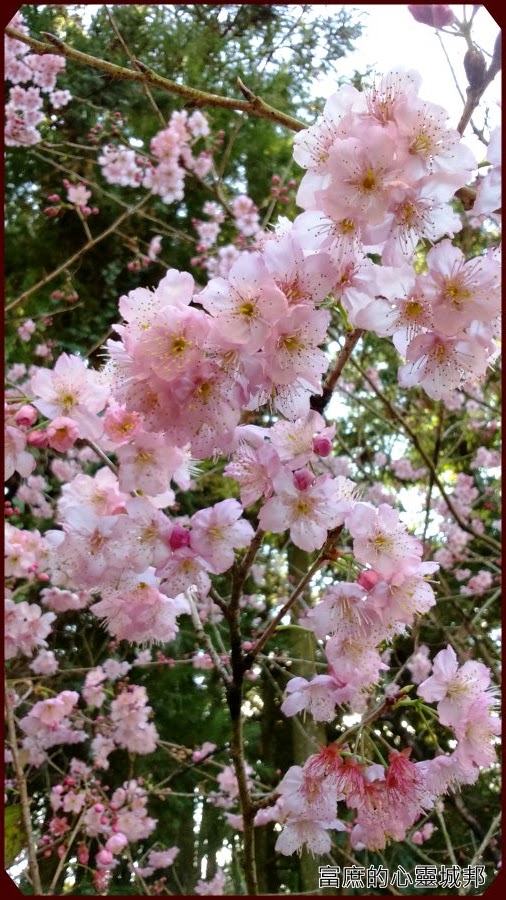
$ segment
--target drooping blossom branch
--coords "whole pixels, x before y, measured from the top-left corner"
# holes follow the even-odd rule
[[[12,27],[6,27],[5,32],[8,37],[28,44],[35,53],[61,55],[78,63],[98,69],[115,78],[139,83],[158,88],[185,98],[197,106],[213,106],[234,111],[240,111],[281,124],[293,131],[299,131],[305,127],[304,123],[274,108],[252,93],[248,101],[235,100],[179,84],[158,74],[139,60],[134,60],[139,70],[132,70],[111,63],[75,49],[51,34],[42,33],[49,43],[42,42],[23,34]]]

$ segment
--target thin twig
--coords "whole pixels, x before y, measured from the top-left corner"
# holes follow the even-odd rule
[[[174,235],[179,239],[197,245],[197,239],[175,228],[152,214],[141,209],[135,209],[135,214],[157,225],[159,230],[169,235]],[[103,196],[125,209],[130,209],[129,204],[122,200],[116,195],[103,188],[103,186],[87,178],[86,180],[89,187],[100,192]],[[29,148],[34,155],[46,163],[63,172],[70,175],[76,174],[72,170],[39,152],[39,151]],[[51,145],[42,143],[43,148],[50,152],[56,152]]]
[[[46,285],[72,265],[93,247],[114,232],[120,224],[132,215],[148,201],[149,195],[143,198],[136,206],[130,207],[120,216],[106,229],[100,234],[85,244],[75,253],[49,274],[19,296],[5,307],[5,311],[8,312],[26,300],[38,290]]]
[[[243,663],[246,669],[250,668],[258,654],[272,635],[280,622],[297,601],[315,574],[326,562],[330,558],[328,554],[333,552],[337,540],[342,530],[343,526],[339,526],[330,532],[321,551],[295,589],[289,599],[255,642],[253,647],[245,657]]]
[[[420,455],[433,474],[434,480],[450,512],[460,528],[487,545],[496,552],[501,551],[501,546],[499,542],[489,536],[480,534],[460,516],[439,477],[435,469],[433,461],[423,449],[416,434],[386,396],[377,388],[373,382],[356,362],[352,359],[351,363],[367,382],[375,393],[382,401],[392,415],[402,426]]]
[[[467,90],[467,97],[464,108],[459,122],[457,126],[457,130],[461,136],[471,119],[473,113],[479,104],[482,97],[486,89],[501,69],[501,32],[499,32],[496,39],[493,56],[490,65],[486,71],[479,87],[472,87],[470,84]]]
[[[112,27],[119,41],[131,62],[135,68],[139,68],[138,64],[135,59],[131,51],[119,30],[113,14],[105,4],[105,9]],[[164,128],[166,125],[166,121],[161,111],[155,101],[148,85],[144,82],[142,85],[144,92],[161,123]]]
[[[118,468],[101,449],[93,440],[86,438],[82,438],[81,443],[89,447],[112,472],[116,475],[118,474]]]
[[[492,838],[500,823],[502,814],[500,811],[493,820],[486,834],[471,861],[470,866],[471,867],[475,866],[477,862],[481,857],[488,844]]]
[[[48,895],[54,895],[55,889],[58,881],[68,857],[69,852],[76,837],[81,827],[82,822],[84,818],[85,812],[83,812],[78,819],[70,837],[65,843],[65,851],[60,859],[55,873],[48,890]]]
[[[14,716],[13,710],[9,698],[9,692],[5,684],[5,701],[7,724],[12,757],[20,799],[23,819],[27,840],[27,849],[30,874],[33,890],[36,895],[43,895],[40,874],[36,854],[36,842],[31,823],[30,805],[23,767],[18,750]]]
[[[436,807],[436,813],[446,845],[452,864],[457,867],[458,865],[453,846],[446,825],[442,811]],[[461,895],[465,894],[465,890],[460,886],[458,888],[458,894]]]
[[[230,685],[231,681],[230,674],[226,671],[218,654],[209,636],[204,630],[197,608],[190,590],[184,593],[190,607],[191,616],[195,631],[200,642],[204,646],[211,657],[213,663],[225,686]]]

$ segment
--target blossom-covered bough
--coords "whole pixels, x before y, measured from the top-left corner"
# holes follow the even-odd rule
[[[276,822],[276,851],[287,856],[305,847],[326,859],[336,839],[361,861],[361,850],[382,851],[392,842],[421,843],[429,837],[428,816],[441,820],[444,798],[477,781],[482,769],[494,764],[500,724],[489,664],[469,659],[450,643],[435,654],[420,644],[400,671],[389,666],[391,647],[436,608],[435,588],[441,571],[466,564],[466,546],[474,541],[485,562],[468,584],[478,594],[494,585],[499,542],[472,513],[477,489],[461,474],[452,493],[432,461],[418,472],[398,464],[399,479],[429,479],[447,543],[429,560],[427,532],[414,536],[390,498],[366,489],[335,453],[340,426],[325,416],[344,369],[364,334],[391,340],[399,355],[398,384],[405,391],[417,385],[432,401],[458,406],[466,390],[479,399],[479,385],[499,357],[500,259],[496,246],[470,258],[453,241],[463,226],[453,195],[473,181],[476,161],[441,107],[420,96],[419,73],[392,71],[362,91],[344,84],[329,99],[314,125],[295,128],[294,159],[305,170],[296,193],[300,214],[263,229],[251,198],[239,195],[228,205],[208,201],[197,224],[199,263],[211,277],[202,287],[191,273],[170,267],[155,288],[139,287],[122,296],[104,364],[96,371],[75,354],[61,353],[54,364],[10,373],[6,401],[6,476],[24,480],[17,493],[47,522],[43,532],[7,523],[6,659],[29,661],[30,672],[6,687],[11,788],[18,790],[30,846],[29,867],[33,890],[42,893],[25,773],[50,761],[52,748],[72,744],[79,752],[51,786],[49,831],[38,837],[38,854],[57,852],[60,860],[47,894],[53,891],[71,854],[83,865],[93,864],[95,889],[102,894],[121,859],[129,858],[140,892],[151,892],[145,880],[174,862],[179,849],[152,849],[134,862],[135,844],[148,838],[156,824],[148,813],[149,786],[132,776],[112,792],[103,782],[111,754],[120,747],[140,756],[154,752],[161,740],[145,688],[129,680],[135,667],[153,664],[150,647],[161,644],[168,653],[181,628],[194,628],[201,664],[218,672],[231,719],[228,763],[221,763],[216,799],[243,836],[246,893],[256,894],[255,828]],[[311,634],[321,653],[322,673],[287,680],[281,711],[288,717],[307,715],[329,727],[324,744],[264,789],[254,781],[243,733],[245,687],[268,658],[270,641],[291,620]],[[107,142],[96,159],[107,184],[142,188],[169,204],[182,199],[189,174],[204,180],[213,168],[212,154],[197,143],[211,133],[204,113],[181,110],[152,139],[149,156]],[[53,86],[71,51],[54,38],[49,46],[30,38],[19,14],[8,29],[8,144],[36,144],[41,97],[30,78],[60,107],[71,98]],[[107,628],[113,647],[139,645],[128,661],[113,653],[88,670],[77,688],[51,693],[51,676],[65,670],[49,646],[61,616],[70,610],[91,613]],[[284,597],[252,618],[255,598],[250,592],[269,542],[289,544],[310,556],[306,572]],[[376,725],[398,711],[447,729],[448,740],[428,758],[416,758],[409,743],[388,742]],[[177,498],[198,491],[200,465],[215,464],[225,480],[225,497],[184,515]],[[500,206],[496,133],[488,157],[492,167],[479,186],[474,215],[492,216]],[[45,447],[52,451],[52,472],[62,485],[53,510],[35,466]],[[92,193],[84,183],[67,184],[67,202],[87,225]],[[217,250],[224,215],[231,215],[241,240]],[[244,88],[246,99],[235,107],[268,117],[270,108]],[[194,751],[194,765],[203,765],[216,747]],[[161,254],[158,234],[141,266]],[[156,76],[139,68],[136,80],[156,85]],[[475,466],[496,464],[484,446]],[[383,397],[375,369],[365,376]],[[33,686],[39,676],[47,687],[43,700]],[[332,360],[327,345],[337,338],[340,347]],[[30,341],[32,327],[25,321],[20,338]],[[412,683],[399,684],[406,667]]]

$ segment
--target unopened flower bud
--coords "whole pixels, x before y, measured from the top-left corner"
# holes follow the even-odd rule
[[[437,4],[416,4],[414,5],[408,5],[408,9],[415,20],[419,22],[435,28],[440,28],[452,24],[455,20],[454,14],[451,10],[449,5]]]
[[[112,835],[107,841],[105,846],[106,850],[107,850],[114,854],[120,853],[128,843],[126,836],[123,833],[119,832]]]
[[[14,419],[17,425],[22,426],[32,426],[36,422],[38,415],[37,410],[32,406],[28,404],[24,404],[15,414]]]
[[[313,438],[313,442],[312,444],[314,452],[321,457],[327,457],[331,453],[332,447],[332,442],[327,436],[323,435],[318,435]]]
[[[356,580],[358,584],[362,587],[367,590],[371,590],[377,584],[380,579],[380,574],[372,570],[363,570],[359,575]]]
[[[307,468],[303,468],[293,473],[293,482],[295,487],[299,490],[304,491],[314,483],[315,477]]]
[[[30,446],[42,449],[48,447],[48,437],[46,431],[43,429],[30,432],[27,437],[27,442]]]
[[[174,551],[182,547],[189,546],[190,540],[190,532],[182,526],[178,524],[174,525],[174,526],[169,539],[170,548]]]
[[[77,854],[78,862],[83,865],[87,864],[89,860],[89,851],[85,845],[80,845],[77,850]]]
[[[464,57],[464,67],[469,85],[472,90],[480,90],[483,85],[487,67],[484,55],[480,50],[474,48],[467,51]]]
[[[98,852],[95,858],[97,865],[104,867],[110,866],[113,861],[113,857],[112,853],[104,848]]]

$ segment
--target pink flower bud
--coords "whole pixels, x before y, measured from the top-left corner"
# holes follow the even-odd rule
[[[120,853],[128,843],[126,836],[123,833],[119,832],[110,837],[107,841],[105,847],[109,851],[114,854]]]
[[[38,448],[46,448],[48,445],[48,437],[46,431],[43,429],[39,430],[33,431],[27,435],[27,441],[28,445]]]
[[[53,449],[63,452],[71,448],[74,444],[79,435],[79,424],[69,417],[57,417],[47,426],[46,433],[47,433],[49,446]]]
[[[363,570],[359,575],[356,580],[359,585],[367,590],[371,590],[377,584],[381,577],[378,573],[373,570]]]
[[[81,845],[78,847],[77,854],[78,862],[83,865],[87,864],[89,860],[89,851],[85,845]]]
[[[59,202],[61,199],[60,195],[56,193],[49,195],[47,199],[51,202]]]
[[[295,487],[299,490],[304,491],[314,483],[316,477],[306,468],[301,469],[293,473],[293,483]]]
[[[104,848],[99,851],[96,856],[95,860],[98,866],[105,867],[110,866],[113,861],[113,857],[112,853]]]
[[[179,548],[189,546],[190,542],[190,532],[182,526],[178,524],[175,524],[171,533],[169,540],[169,545],[172,550],[175,551]]]
[[[313,451],[321,457],[327,457],[331,453],[332,447],[332,443],[329,438],[324,435],[318,435],[313,438]]]
[[[15,414],[14,419],[17,425],[24,426],[31,426],[36,422],[38,415],[37,410],[32,406],[28,404],[24,404]]]
[[[419,22],[435,28],[441,28],[454,22],[455,18],[453,13],[448,5],[438,4],[417,4],[413,5],[408,5],[408,9],[415,20]]]
[[[101,803],[95,803],[93,807],[94,811],[98,813],[102,813],[104,810],[104,805]]]

